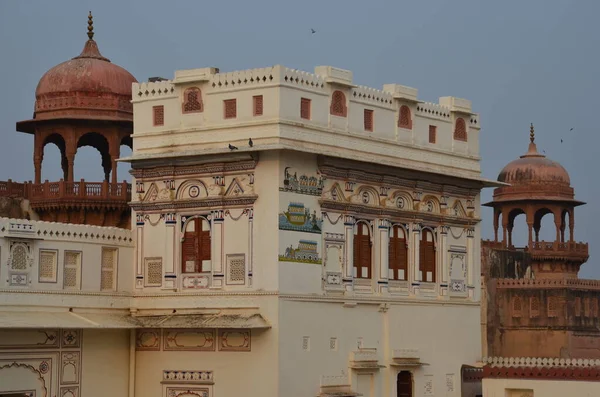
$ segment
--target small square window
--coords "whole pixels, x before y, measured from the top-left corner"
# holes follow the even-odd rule
[[[301,102],[300,115],[302,119],[306,119],[310,120],[311,118],[311,100],[306,98],[301,98]]]
[[[262,94],[257,96],[253,96],[253,115],[255,116],[259,116],[263,115],[263,98]]]
[[[374,111],[369,109],[364,109],[364,127],[365,131],[373,131],[373,121]]]
[[[162,105],[158,106],[153,106],[153,125],[156,126],[163,126],[164,124],[164,107],[165,106]]]
[[[236,118],[237,116],[237,106],[236,99],[227,99],[229,100],[224,100],[224,118],[227,119]]]
[[[437,127],[432,125],[430,125],[429,128],[429,143],[433,143],[434,144],[436,143]]]

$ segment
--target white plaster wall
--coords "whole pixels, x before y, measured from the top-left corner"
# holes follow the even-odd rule
[[[83,336],[82,355],[81,396],[90,397],[103,397],[107,396],[122,397],[128,396],[129,386],[129,342],[130,338],[128,330],[84,330]]]
[[[100,291],[101,258],[102,248],[117,248],[117,291],[131,291],[133,283],[133,271],[132,264],[134,251],[131,233],[129,230],[105,227],[66,224],[38,221],[28,221],[2,218],[0,222],[0,227],[7,229],[9,224],[27,225],[32,226],[36,233],[32,236],[12,234],[8,231],[0,233],[0,262],[5,265],[0,267],[0,286],[6,288],[56,291],[64,289],[64,263],[65,251],[81,251],[81,272],[80,277],[81,291]],[[12,271],[7,264],[10,254],[10,241],[15,241],[15,238],[20,238],[29,243],[32,248],[33,265],[25,271]],[[39,258],[40,250],[57,250],[57,273],[56,282],[40,282],[39,273]],[[20,286],[10,285],[10,272],[27,273],[30,281],[27,286]]]
[[[386,365],[374,377],[375,396],[395,396],[395,384],[398,370],[390,366],[392,349],[418,349],[422,360],[429,365],[414,369],[415,396],[423,395],[425,375],[433,375],[434,395],[446,395],[446,374],[454,374],[455,395],[459,397],[460,371],[462,364],[471,364],[480,359],[479,307],[475,305],[428,303],[417,303],[409,300],[391,303],[387,313],[381,313],[377,304],[359,301],[356,307],[343,307],[343,300],[325,302],[321,301],[293,301],[283,299],[280,304],[280,340],[279,344],[280,372],[280,384],[279,395],[292,397],[318,394],[320,375],[347,375],[356,382],[355,374],[349,368],[349,353],[358,349],[358,338],[362,338],[363,348],[377,348],[379,364]],[[339,339],[337,351],[330,350],[330,340],[333,336]],[[303,337],[310,337],[310,351],[303,350]]]
[[[479,172],[479,145],[478,138],[480,124],[471,123],[471,118],[478,119],[477,114],[467,115],[471,110],[470,102],[453,97],[440,98],[440,104],[416,103],[416,90],[404,87],[415,92],[415,97],[408,100],[395,98],[390,91],[360,86],[350,88],[329,83],[322,69],[316,74],[292,70],[278,65],[273,67],[215,74],[194,83],[175,84],[171,81],[133,84],[135,146],[138,153],[158,153],[168,150],[196,150],[226,148],[228,143],[246,146],[247,138],[252,137],[257,144],[291,143],[283,139],[295,134],[295,139],[309,143],[330,143],[326,134],[314,135],[312,130],[324,129],[328,132],[350,133],[344,139],[353,150],[368,153],[383,162],[387,156],[402,158],[427,157],[442,171],[449,165],[468,173]],[[203,113],[182,114],[183,91],[192,86],[201,88],[204,107]],[[345,118],[329,115],[332,92],[338,89],[345,93],[349,115]],[[468,142],[453,140],[454,122],[458,110],[462,111],[468,128]],[[410,106],[413,130],[397,128],[399,108],[405,104]],[[223,100],[237,98],[237,118],[224,120]],[[165,126],[152,126],[152,107],[163,104],[165,111]],[[303,96],[312,100],[311,120],[300,119],[300,100]],[[252,112],[252,97],[256,95],[263,95],[264,116],[254,116]],[[374,132],[364,131],[364,108],[374,109]],[[438,125],[437,142],[433,144],[428,143],[428,129],[430,124]],[[395,143],[394,152],[389,152],[379,142]],[[288,131],[290,124],[303,130],[304,136]],[[250,78],[259,78],[260,82],[250,82]],[[341,71],[351,77],[352,72]],[[170,131],[168,135],[155,134]],[[417,112],[417,107],[425,109]],[[277,124],[282,128],[272,128]],[[183,73],[194,71],[177,71]]]
[[[600,395],[600,382],[594,381],[545,380],[525,379],[483,379],[483,397],[519,397],[523,396],[530,397],[562,397],[566,396],[589,397],[594,397]]]

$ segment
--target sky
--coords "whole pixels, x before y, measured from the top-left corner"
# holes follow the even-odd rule
[[[141,82],[153,76],[172,78],[175,70],[213,66],[228,71],[279,65],[312,72],[317,65],[330,65],[353,71],[355,84],[381,88],[387,82],[418,88],[420,100],[435,102],[443,95],[471,99],[474,111],[480,114],[482,130],[480,136],[482,176],[495,180],[502,167],[527,151],[530,123],[534,123],[538,148],[568,169],[577,199],[590,203],[575,210],[575,240],[590,242],[590,260],[583,266],[579,277],[600,278],[600,264],[595,259],[595,247],[600,247],[600,233],[593,232],[600,216],[592,201],[600,192],[593,169],[600,138],[596,133],[600,89],[599,0],[435,0],[421,1],[339,0],[269,1],[137,0],[26,0],[0,0],[0,180],[33,180],[33,137],[16,131],[14,122],[32,118],[36,84],[48,69],[79,54],[85,42],[88,10],[94,14],[95,37],[102,54],[131,72]],[[87,147],[79,149],[75,162],[75,179],[103,180],[99,153]],[[61,177],[59,150],[48,144],[45,154],[41,179],[57,180]],[[493,236],[491,210],[482,209],[482,232],[485,239]],[[515,223],[516,243],[527,242],[525,220],[521,215]],[[541,238],[554,240],[552,215],[543,218]],[[119,164],[118,180],[129,179],[126,166]],[[491,201],[492,189],[482,192],[482,202]]]

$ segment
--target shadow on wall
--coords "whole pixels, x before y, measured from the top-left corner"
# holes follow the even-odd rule
[[[486,279],[492,279],[503,278],[514,279],[533,278],[533,274],[531,274],[531,258],[530,254],[524,251],[501,250],[482,246],[482,271]]]

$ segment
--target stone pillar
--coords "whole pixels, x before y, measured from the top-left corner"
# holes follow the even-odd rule
[[[410,258],[412,259],[412,265],[409,270],[409,280],[413,283],[417,284],[421,282],[420,271],[420,243],[421,225],[417,223],[412,225],[412,234],[411,239],[412,241],[411,248],[412,246]]]
[[[67,152],[66,159],[67,157],[67,170],[66,181],[71,182],[75,181],[74,180],[74,161],[76,153],[77,152]]]
[[[467,279],[466,277],[467,286],[470,287],[474,286],[474,255],[475,254],[474,250],[475,244],[474,245],[475,229],[473,228],[468,228],[467,231]]]
[[[167,213],[165,216],[165,243],[163,268],[164,270],[164,281],[163,285],[165,289],[176,289],[175,281],[176,283],[175,262],[176,264],[175,255],[177,242],[176,239],[176,224],[177,217],[175,213]]]
[[[38,134],[34,134],[34,153],[33,157],[34,161],[34,183],[39,184],[41,183],[41,167],[43,159],[43,154],[44,148],[43,144],[42,139]]]
[[[571,208],[569,211],[569,227],[570,237],[569,241],[572,242],[574,242],[575,241],[574,236],[574,222],[575,224],[574,215],[574,208]]]
[[[497,208],[494,208],[493,229],[494,227],[494,241],[497,242],[498,242],[498,225],[499,217],[501,213]]]
[[[355,221],[354,217],[350,216],[344,216],[344,224],[345,246],[345,252],[344,254],[345,262],[343,265],[343,278],[344,284],[350,283],[350,287],[353,279],[353,274],[354,264],[353,260],[354,244],[354,229]]]
[[[247,267],[248,287],[251,287],[253,284],[253,208],[250,208],[248,214],[248,250]]]
[[[450,277],[448,267],[447,256],[447,235],[449,228],[448,226],[441,226],[439,229],[439,240],[438,250],[440,253],[439,264],[440,262],[441,276],[442,274],[441,281],[443,283],[449,283]]]
[[[528,245],[531,249],[533,246],[533,223],[531,222],[527,222],[528,228]]]
[[[379,263],[379,274],[377,280],[382,283],[388,283],[389,255],[389,249],[390,227],[390,222],[385,219],[378,219],[378,225],[379,237],[377,254],[375,259],[375,263]]]
[[[117,166],[117,160],[120,156],[120,149],[119,142],[115,137],[109,141],[109,152],[111,164],[111,173],[112,171],[111,183],[115,184],[118,183]]]
[[[508,246],[508,217],[505,211],[502,211],[502,222],[503,234],[503,238],[502,243],[503,241],[503,246],[506,247]]]
[[[140,213],[135,214],[136,218],[136,240],[135,261],[136,277],[136,281],[135,288],[143,288],[143,254],[144,238],[143,234],[145,221],[144,220],[144,216]]]
[[[212,212],[211,237],[211,265],[213,280],[212,288],[222,288],[223,285],[224,271],[223,259],[224,253],[222,249],[224,233],[224,210],[217,210]]]

